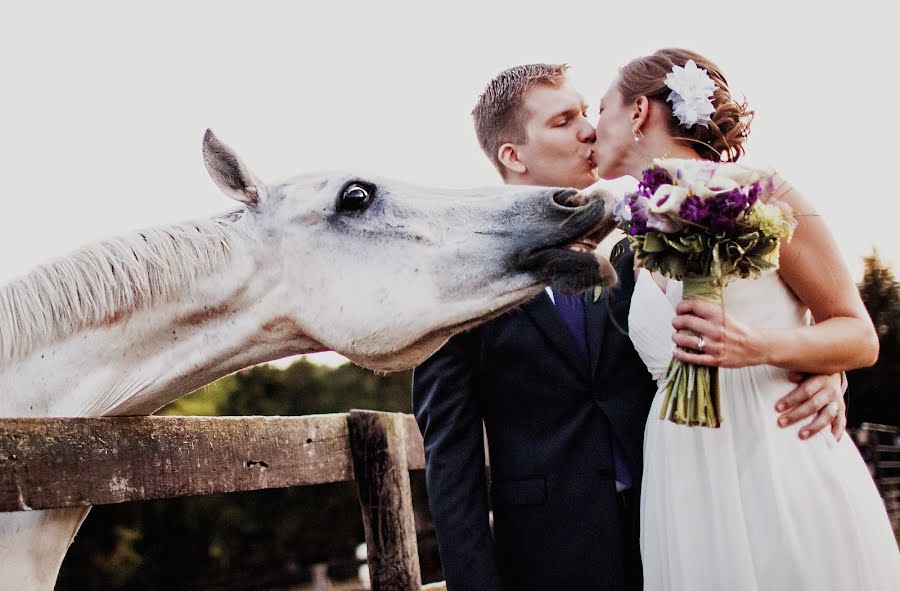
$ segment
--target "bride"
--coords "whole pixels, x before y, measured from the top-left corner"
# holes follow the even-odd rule
[[[697,300],[681,301],[681,284],[639,269],[629,317],[630,338],[659,386],[646,428],[640,539],[646,590],[869,590],[894,588],[900,578],[900,554],[882,502],[864,463],[849,436],[837,441],[827,428],[811,436],[802,426],[780,429],[771,407],[793,387],[789,372],[831,374],[874,364],[878,353],[877,335],[832,236],[808,200],[787,185],[778,193],[799,215],[793,239],[781,249],[780,268],[754,280],[735,280],[725,288],[722,308]],[[594,153],[601,177],[610,179],[628,175],[638,178],[654,157],[736,161],[742,154],[751,112],[731,97],[726,80],[714,63],[697,54],[683,49],[665,49],[626,64],[601,101]],[[686,362],[719,366],[723,423],[719,429],[687,427],[659,419],[666,369],[672,354]],[[711,99],[685,99],[666,86],[666,77],[692,60],[716,86]]]

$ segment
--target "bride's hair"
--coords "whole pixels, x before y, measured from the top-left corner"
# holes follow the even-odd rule
[[[658,50],[654,54],[633,60],[620,69],[619,88],[626,105],[641,96],[663,103],[671,113],[672,104],[666,101],[671,90],[665,85],[666,76],[671,73],[674,66],[684,67],[689,60],[693,60],[699,68],[705,69],[716,86],[712,100],[715,110],[707,127],[696,124],[686,129],[673,114],[668,119],[669,131],[674,138],[682,138],[705,159],[714,161],[725,160],[731,162],[738,160],[744,153],[743,145],[748,135],[753,112],[747,108],[746,101],[739,103],[731,96],[726,79],[717,66],[705,57],[686,49],[668,48]]]

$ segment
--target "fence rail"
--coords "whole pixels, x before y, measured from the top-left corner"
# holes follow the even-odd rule
[[[376,591],[445,590],[443,583],[421,585],[408,470],[425,468],[422,439],[412,415],[354,410],[349,413],[292,417],[126,417],[104,418],[29,418],[0,420],[0,511],[20,511],[105,504],[203,494],[235,492],[356,480],[365,529],[372,589]],[[865,423],[853,433],[881,493],[895,529],[900,523],[900,436],[897,427]]]
[[[295,417],[146,417],[1,419],[0,424],[0,511],[21,511],[106,504],[194,495],[235,492],[356,480],[365,527],[371,583],[373,591],[437,591],[446,587],[441,583],[421,585],[408,470],[425,468],[422,438],[411,414],[353,411],[349,413]]]
[[[384,417],[401,425],[402,436],[409,469],[425,468],[421,437],[412,416],[392,413],[355,412],[347,414],[314,415],[299,417],[147,417],[0,419],[0,511],[10,511],[96,505],[192,495],[245,491],[355,480],[348,425],[353,417]]]

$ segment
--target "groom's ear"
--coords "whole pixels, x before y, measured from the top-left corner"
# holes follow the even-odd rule
[[[519,174],[523,174],[527,172],[527,168],[520,158],[517,146],[510,143],[504,143],[498,148],[497,157],[499,161],[508,171],[515,172]]]

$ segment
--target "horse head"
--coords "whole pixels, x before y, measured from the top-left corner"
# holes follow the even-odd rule
[[[611,193],[601,191],[594,199],[584,199],[574,189],[510,186],[463,190],[437,190],[354,172],[306,175],[275,183],[263,183],[232,150],[207,130],[203,145],[204,159],[211,176],[222,191],[246,205],[245,223],[256,242],[260,268],[277,275],[277,287],[287,316],[308,337],[366,367],[382,370],[407,369],[424,360],[452,335],[487,320],[535,296],[547,283],[571,293],[616,280],[609,262],[592,254],[593,247],[614,228]]]

